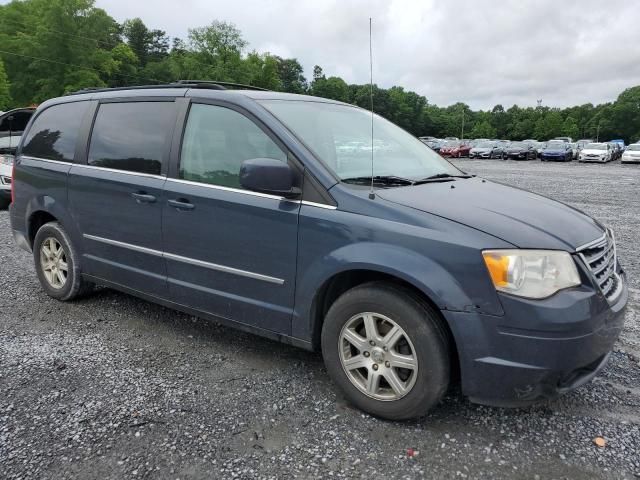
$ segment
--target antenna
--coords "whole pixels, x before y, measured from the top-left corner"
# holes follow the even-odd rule
[[[373,98],[373,90],[372,49],[372,20],[370,16],[369,20],[369,24],[370,62],[370,97],[371,119],[371,187],[369,195],[369,199],[375,199],[374,184],[374,121]]]

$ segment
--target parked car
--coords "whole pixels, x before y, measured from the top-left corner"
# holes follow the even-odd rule
[[[495,142],[491,141],[486,141],[480,143],[476,146],[470,149],[469,154],[469,158],[485,158],[489,159],[498,158],[504,158],[504,149]]]
[[[422,137],[418,137],[422,142],[426,144],[427,142],[431,141],[436,140],[436,137],[430,136],[420,136]]]
[[[430,147],[433,151],[439,153],[440,149],[444,143],[442,140],[435,139],[437,140],[431,140],[426,142],[426,145]]]
[[[640,142],[635,144],[631,144],[627,146],[621,158],[621,163],[640,163]]]
[[[505,154],[506,158],[517,160],[532,160],[537,158],[537,154],[532,144],[524,142],[513,142],[505,149]]]
[[[612,141],[606,143],[610,146],[611,152],[611,160],[618,160],[621,156],[622,152],[619,143]]]
[[[552,140],[557,140],[562,141],[568,143],[572,143],[572,141],[573,141],[571,137],[556,137]]]
[[[571,147],[569,143],[562,140],[553,139],[555,140],[550,140],[542,151],[540,156],[542,161],[571,161],[573,157],[573,153]]]
[[[538,158],[541,158],[543,150],[546,148],[547,143],[545,142],[537,142],[536,146],[536,150]]]
[[[458,141],[446,141],[440,149],[439,153],[444,157],[460,158],[460,157],[468,155],[470,148],[462,142]]]
[[[375,416],[396,420],[422,416],[441,401],[454,377],[461,379],[461,392],[475,402],[517,407],[553,397],[587,383],[605,367],[623,324],[629,288],[612,231],[580,211],[533,193],[465,174],[408,133],[377,115],[373,117],[378,152],[372,166],[370,149],[338,147],[370,143],[372,117],[368,111],[331,100],[277,92],[235,89],[228,85],[179,83],[145,88],[89,91],[47,101],[38,109],[19,146],[14,171],[14,202],[9,215],[16,244],[33,254],[35,270],[44,292],[65,302],[89,293],[94,283],[104,285],[197,316],[311,350],[321,350],[329,375],[353,404]]]
[[[578,158],[578,148],[577,144],[572,142],[573,143],[569,143],[572,153],[572,160],[574,160]]]
[[[32,108],[21,108],[8,111],[0,115],[0,208],[6,208],[9,204],[11,200],[11,193],[12,171],[15,151],[24,130],[35,110]]]
[[[449,136],[444,138],[445,141],[459,141],[459,138],[457,137]]]
[[[601,162],[605,163],[611,161],[613,158],[613,151],[614,147],[607,143],[590,143],[583,148],[579,155],[579,162]]]
[[[593,139],[581,139],[576,142],[578,149],[579,153],[584,147],[584,146],[590,143],[595,143]]]

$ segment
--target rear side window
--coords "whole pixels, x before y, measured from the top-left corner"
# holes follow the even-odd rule
[[[51,106],[37,116],[23,142],[22,155],[45,159],[72,162],[74,160],[74,156],[78,134],[84,114],[87,108],[87,102],[74,102]]]
[[[19,133],[24,131],[28,122],[33,114],[33,111],[19,111],[9,114],[5,114],[4,117],[0,123],[0,136],[6,136],[6,135]]]
[[[194,103],[191,107],[184,135],[180,164],[179,178],[187,180],[240,189],[239,173],[242,162],[249,159],[265,157],[287,162],[287,154],[249,118],[229,108]]]
[[[104,167],[134,172],[159,175],[162,169],[162,164],[175,120],[175,111],[174,102],[131,102],[129,103],[108,103],[100,105],[95,122],[91,139],[88,158],[89,165]]]

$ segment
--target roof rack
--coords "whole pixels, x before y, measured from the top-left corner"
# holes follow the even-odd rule
[[[73,95],[98,92],[132,90],[156,89],[173,88],[193,88],[219,90],[239,89],[242,90],[257,90],[266,91],[268,90],[260,87],[230,82],[222,82],[206,80],[178,80],[174,82],[165,84],[156,84],[121,87],[104,88],[102,87],[88,87],[68,94]]]

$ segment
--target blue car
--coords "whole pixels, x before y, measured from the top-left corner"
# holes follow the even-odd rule
[[[541,161],[572,161],[573,157],[573,150],[571,144],[562,140],[549,140],[540,154]]]
[[[462,393],[475,402],[503,406],[520,406],[557,396],[590,381],[606,364],[623,325],[628,290],[613,231],[580,211],[538,195],[466,174],[399,127],[374,114],[365,110],[328,99],[258,90],[232,84],[185,82],[175,84],[121,89],[90,90],[47,101],[38,107],[23,135],[16,156],[10,217],[15,243],[31,253],[42,290],[56,300],[73,301],[100,284],[171,308],[306,349],[321,351],[330,377],[354,405],[376,416],[397,420],[421,416],[437,405],[454,382],[460,382]]]

